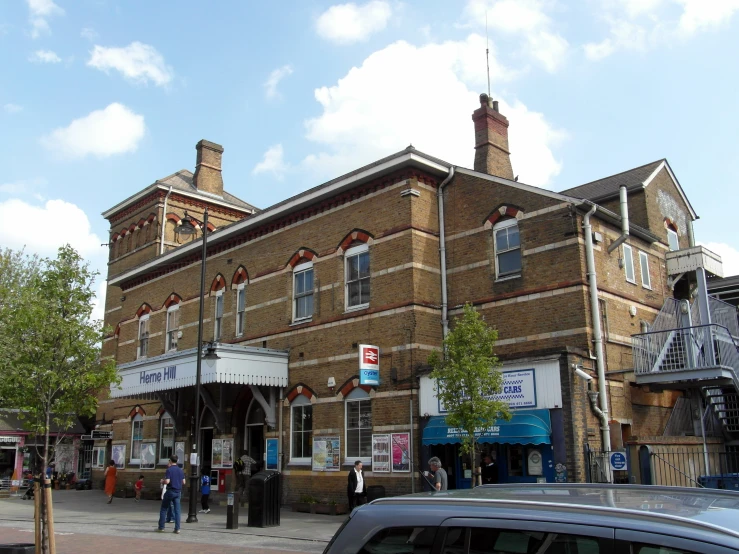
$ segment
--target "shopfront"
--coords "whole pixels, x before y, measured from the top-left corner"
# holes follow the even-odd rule
[[[23,448],[23,437],[18,435],[0,435],[0,479],[12,478],[15,475],[19,475],[22,470]]]

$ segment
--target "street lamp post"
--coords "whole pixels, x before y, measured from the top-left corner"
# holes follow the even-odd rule
[[[188,215],[185,211],[185,216],[175,230],[176,234],[193,235],[197,232],[191,220],[195,221],[200,225],[203,238],[202,243],[200,292],[199,305],[196,372],[195,425],[195,431],[192,441],[191,451],[197,461],[199,434],[199,422],[201,383],[202,345],[203,324],[207,245],[207,237],[208,211],[206,207],[202,223]],[[189,499],[187,523],[197,523],[197,496],[198,464],[192,462],[193,456],[191,455],[190,495]]]

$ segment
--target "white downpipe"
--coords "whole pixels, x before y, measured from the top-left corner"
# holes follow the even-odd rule
[[[610,253],[617,248],[624,242],[625,242],[629,235],[629,221],[628,210],[627,189],[625,185],[621,185],[619,190],[620,202],[621,227],[622,229],[621,236],[608,247],[608,253]]]
[[[173,187],[170,186],[164,200],[163,212],[161,237],[160,246],[160,255],[164,255],[164,248],[165,234],[167,207],[168,199],[172,192]]]
[[[596,360],[598,380],[599,401],[600,405],[599,410],[594,410],[601,422],[602,450],[607,452],[611,451],[610,432],[608,424],[608,402],[606,390],[606,384],[605,369],[603,357],[603,343],[601,325],[601,318],[598,297],[597,279],[595,267],[592,233],[590,218],[598,208],[593,203],[590,211],[585,214],[583,221],[583,229],[585,236],[587,271],[589,283],[591,307],[591,316],[594,332],[594,345]]]
[[[445,339],[448,333],[448,309],[447,286],[446,252],[445,243],[444,199],[443,196],[443,190],[453,177],[455,172],[455,167],[451,165],[447,176],[439,186],[437,193],[440,234],[440,246],[441,284],[442,312],[442,327],[443,339]]]
[[[279,423],[278,428],[278,455],[277,459],[278,463],[277,471],[282,472],[283,436],[283,387],[280,387],[279,392],[278,414],[279,413],[278,419]],[[266,462],[265,465],[266,468]]]

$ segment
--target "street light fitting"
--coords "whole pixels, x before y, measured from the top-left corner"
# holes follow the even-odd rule
[[[180,222],[175,228],[175,233],[179,235],[192,235],[196,234],[197,230],[195,226],[192,222],[192,218],[188,215],[186,210],[184,216]]]

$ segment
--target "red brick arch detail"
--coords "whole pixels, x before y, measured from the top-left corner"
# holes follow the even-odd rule
[[[141,218],[137,224],[136,227],[138,229],[144,228],[143,227],[146,222],[147,221],[143,218]]]
[[[338,249],[342,251],[346,251],[354,242],[367,243],[374,237],[366,231],[359,229],[355,229],[347,235],[345,237],[339,244]]]
[[[249,278],[248,273],[246,269],[243,265],[240,265],[235,272],[232,278],[231,285],[239,285],[245,282],[248,282]]]
[[[211,285],[210,291],[215,292],[225,288],[226,284],[225,278],[219,273],[214,279]]]
[[[113,335],[116,338],[118,338],[120,333],[120,323],[118,323],[115,328]]]
[[[173,292],[167,298],[163,304],[164,307],[167,308],[171,307],[171,306],[179,304],[182,300],[182,299],[178,294]]]
[[[132,224],[128,229],[129,233],[133,233],[137,228],[137,226],[136,224]]]
[[[505,217],[509,217],[516,218],[520,212],[522,214],[525,212],[520,208],[515,206],[509,205],[502,205],[497,207],[496,207],[486,219],[486,221],[493,225],[501,219]],[[501,214],[501,208],[505,208],[504,214]]]
[[[169,221],[173,221],[176,225],[180,223],[182,219],[176,214],[171,212],[166,215],[166,220]]]
[[[128,415],[129,420],[130,419],[134,418],[137,414],[141,414],[142,416],[146,416],[146,412],[145,412],[144,408],[139,405],[137,405],[133,408],[132,408]]]
[[[146,220],[148,223],[152,223],[156,218],[156,214],[155,213],[151,213],[147,218]]]
[[[317,256],[316,252],[306,248],[302,248],[295,252],[288,262],[288,265],[293,268],[304,259],[310,261],[314,260]]]
[[[140,318],[143,315],[149,314],[151,312],[151,308],[147,303],[143,303],[137,311],[135,316]]]
[[[354,380],[359,380],[359,376],[356,375],[345,382],[341,387],[339,391],[344,398],[349,394],[356,388],[360,388],[369,394],[373,388],[367,385],[354,385]]]
[[[116,232],[115,234],[114,232],[110,239],[112,243],[113,242],[119,239],[121,236],[120,234]]]
[[[128,234],[128,230],[129,229],[125,228],[120,231],[119,238],[122,239]]]
[[[306,385],[302,383],[298,383],[290,390],[286,396],[286,399],[291,403],[301,394],[305,396],[310,400],[314,397],[319,398],[312,389]]]
[[[666,229],[670,229],[678,233],[679,229],[677,225],[674,220],[668,217],[667,216],[664,220],[664,225]]]

